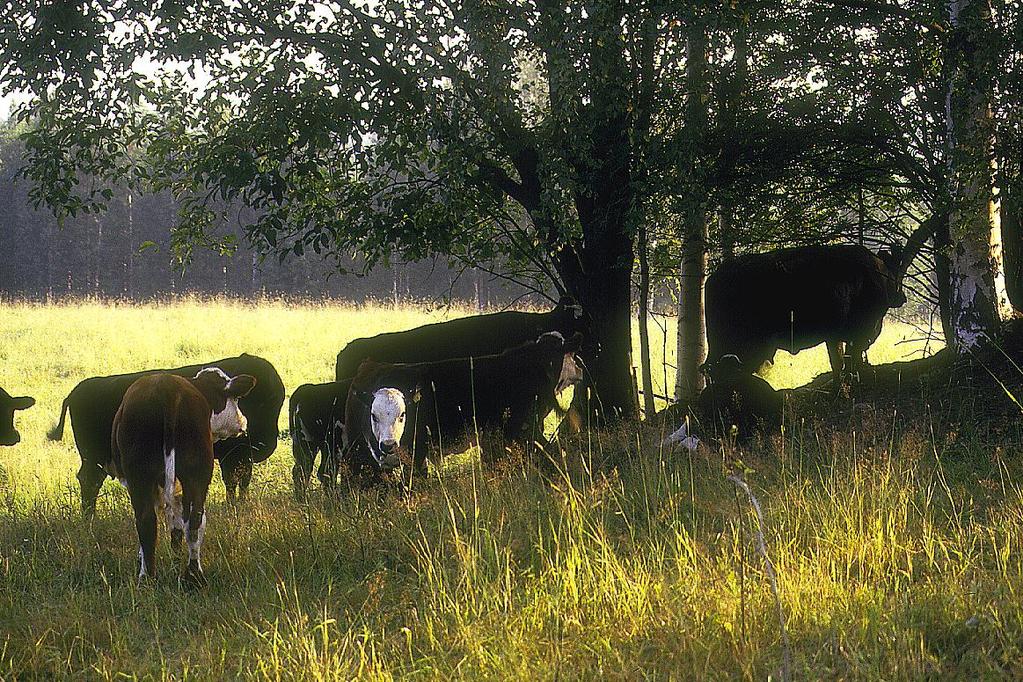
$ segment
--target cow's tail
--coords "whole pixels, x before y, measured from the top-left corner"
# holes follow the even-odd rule
[[[178,491],[176,469],[176,463],[177,453],[175,447],[177,443],[175,421],[181,401],[176,395],[173,405],[164,405],[163,436],[164,475],[163,488],[164,504],[172,510],[176,505],[176,496]],[[189,518],[190,509],[182,509],[176,522]]]
[[[71,396],[70,394],[63,400],[60,416],[58,421],[47,433],[48,439],[52,441],[60,441],[63,436],[66,415],[68,411]]]

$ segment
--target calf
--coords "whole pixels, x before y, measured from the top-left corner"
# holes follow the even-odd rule
[[[738,440],[747,440],[758,434],[767,434],[779,429],[782,423],[783,401],[781,394],[762,378],[744,370],[736,355],[727,355],[720,360],[711,375],[711,382],[700,394],[697,400],[698,411],[704,424],[710,423],[713,429],[727,435],[732,426],[736,427]]]
[[[862,362],[864,353],[879,335],[886,311],[906,303],[901,284],[902,259],[898,253],[883,251],[876,255],[859,245],[831,245],[791,248],[739,257],[721,264],[706,282],[706,312],[709,367],[728,354],[737,356],[750,373],[771,359],[779,347],[793,353],[826,342],[836,379],[840,379],[846,364],[844,344],[849,343],[849,368],[855,372]]]
[[[714,365],[710,374],[711,383],[698,395],[694,411],[700,426],[699,433],[706,437],[713,434],[726,437],[734,436],[737,443],[749,442],[756,437],[773,433],[781,428],[783,413],[783,398],[766,380],[745,370],[735,355],[725,355]],[[695,450],[702,440],[690,430],[689,424],[683,422],[679,429],[665,439],[664,444],[678,443],[689,450]]]
[[[346,407],[345,430],[346,455],[351,467],[381,472],[398,465],[396,455],[399,445],[411,450],[415,472],[424,474],[427,451],[432,447],[438,450],[445,444],[462,443],[469,433],[501,430],[505,443],[524,440],[524,430],[530,418],[545,415],[554,407],[558,393],[581,380],[582,373],[574,355],[582,343],[582,335],[578,333],[567,341],[558,332],[544,333],[536,340],[494,355],[412,364],[387,364],[365,361],[352,383]],[[499,454],[484,446],[483,458],[492,458]]]
[[[21,437],[14,425],[14,411],[28,409],[36,403],[33,397],[13,397],[0,387],[0,446],[11,446],[20,442]]]
[[[168,370],[156,370],[90,378],[80,381],[64,400],[58,423],[48,434],[53,441],[62,438],[66,415],[70,414],[75,441],[81,457],[81,466],[78,473],[83,513],[88,517],[94,513],[98,494],[107,476],[106,465],[110,460],[110,431],[115,414],[128,387],[144,375],[163,372],[190,378],[206,367],[215,366],[230,375],[247,374],[257,378],[258,386],[241,400],[240,406],[248,421],[248,432],[241,436],[218,441],[214,447],[215,456],[220,462],[227,498],[232,501],[237,494],[244,498],[251,480],[252,465],[266,460],[276,448],[278,439],[278,421],[285,394],[283,382],[272,364],[262,358],[244,353],[240,356],[222,359],[200,365],[191,365]]]
[[[205,368],[192,379],[165,373],[149,374],[134,381],[125,393],[113,421],[111,439],[111,455],[107,470],[127,487],[134,512],[140,547],[140,582],[147,577],[155,577],[155,547],[157,539],[157,508],[162,505],[170,529],[172,546],[178,548],[184,535],[188,539],[188,562],[184,580],[199,584],[206,582],[199,557],[206,524],[205,503],[213,471],[213,443],[238,436],[246,431],[246,421],[237,401],[250,392],[257,380],[249,375],[228,376],[218,368]],[[175,492],[180,484],[181,495]]]
[[[317,454],[321,455],[317,476],[324,487],[331,487],[336,481],[343,444],[345,410],[351,379],[347,380],[322,384],[304,384],[296,389],[289,402],[289,423],[295,464],[292,470],[295,496],[300,500],[304,499]]]

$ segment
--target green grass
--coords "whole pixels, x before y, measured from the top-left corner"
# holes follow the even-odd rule
[[[0,453],[0,678],[319,679],[592,679],[777,677],[783,654],[772,594],[752,543],[750,513],[726,479],[721,454],[662,451],[653,431],[586,434],[569,448],[568,474],[546,483],[532,469],[481,470],[478,461],[448,467],[413,493],[353,490],[334,502],[315,493],[307,505],[293,503],[289,487],[290,445],[286,442],[256,471],[252,499],[238,509],[227,506],[216,480],[204,554],[210,585],[199,592],[178,588],[178,563],[161,537],[157,584],[136,588],[136,541],[127,498],[119,487],[107,482],[95,522],[80,521],[73,475],[77,459],[70,436],[61,444],[43,440],[65,392],[82,376],[156,365],[171,365],[248,350],[272,359],[289,387],[331,376],[334,353],[347,338],[425,322],[419,310],[189,302],[145,307],[86,304],[68,307],[2,306],[0,387],[37,396],[39,405],[17,417],[25,441]],[[767,547],[779,576],[795,675],[801,678],[966,678],[1023,676],[1022,556],[1023,506],[1018,438],[996,449],[966,434],[902,422],[892,415],[865,414],[856,433],[833,433],[797,419],[771,446],[745,455],[747,478],[765,511]],[[783,381],[824,367],[786,368]]]

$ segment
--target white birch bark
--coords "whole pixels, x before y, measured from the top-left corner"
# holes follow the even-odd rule
[[[949,218],[952,339],[959,353],[968,352],[994,333],[1001,321],[1012,314],[1005,286],[1000,227],[993,199],[993,169],[992,165],[993,121],[991,106],[992,84],[988,76],[991,65],[984,63],[986,53],[981,44],[991,21],[989,0],[949,0],[947,7],[954,36],[950,38],[952,46],[946,58],[950,60],[945,112],[951,196]]]

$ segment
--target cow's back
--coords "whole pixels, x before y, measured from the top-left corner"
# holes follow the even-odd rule
[[[238,356],[174,368],[148,370],[130,373],[88,378],[78,383],[67,398],[75,440],[83,459],[103,466],[110,458],[110,435],[115,415],[128,389],[144,375],[167,374],[187,379],[193,377],[204,367],[217,366],[229,375],[248,374],[256,378],[257,384],[250,393],[239,400],[239,407],[249,421],[249,433],[243,436],[220,441],[215,444],[215,451],[218,457],[242,446],[260,453],[260,457],[253,457],[254,462],[264,461],[276,447],[278,434],[277,424],[284,399],[284,387],[279,375],[270,362],[257,356],[243,354]],[[262,445],[258,449],[252,446],[256,443]]]
[[[112,424],[112,459],[117,470],[130,479],[162,481],[166,453],[174,448],[179,454],[187,448],[190,456],[197,454],[204,459],[212,457],[212,440],[209,423],[209,406],[200,392],[184,377],[166,373],[146,374],[134,381],[125,392]]]
[[[390,363],[417,363],[434,362],[462,357],[491,355],[510,347],[534,340],[542,333],[553,330],[546,328],[554,322],[552,313],[534,313],[518,311],[503,311],[430,324],[404,331],[384,333],[351,341],[337,356],[336,379],[346,379],[355,376],[360,364],[367,359]]]

